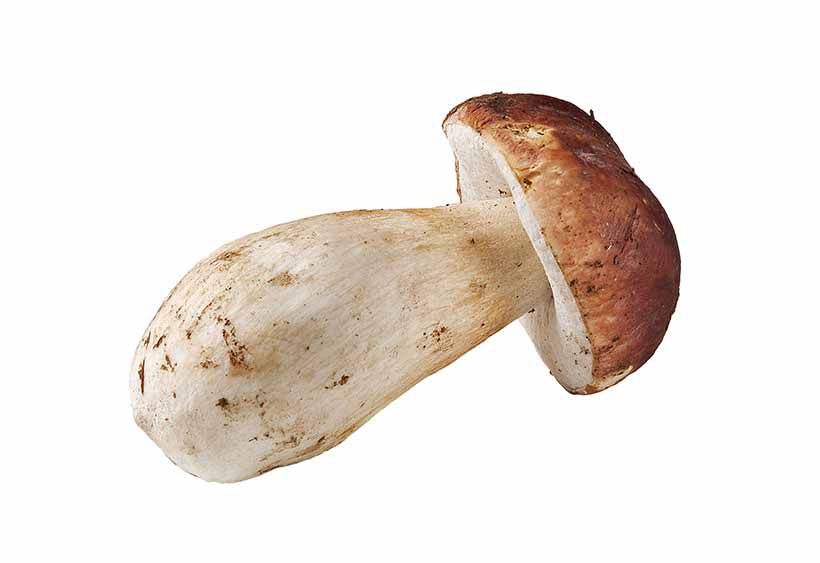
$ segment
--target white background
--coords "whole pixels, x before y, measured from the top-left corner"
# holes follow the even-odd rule
[[[806,3],[666,4],[497,2],[380,5],[224,2],[3,2],[0,6],[0,190],[2,194],[2,467],[3,559],[17,560],[262,561],[540,560],[561,561],[817,561],[820,495],[818,451],[817,272],[818,147],[817,20]],[[610,391],[586,398],[567,395],[545,370],[520,325],[513,325],[401,397],[340,446],[317,458],[234,486],[204,483],[174,467],[131,420],[127,385],[130,359],[144,328],[168,291],[193,263],[226,241],[267,226],[324,212],[358,208],[426,207],[456,201],[452,157],[439,125],[446,111],[466,97],[499,90],[547,93],[595,110],[637,171],[665,205],[678,234],[683,262],[681,297],[665,341],[647,366]]]

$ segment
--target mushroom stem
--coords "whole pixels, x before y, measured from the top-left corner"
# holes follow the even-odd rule
[[[442,368],[508,324],[552,298],[545,274],[509,197],[429,209],[355,211],[318,216],[274,227],[228,244],[195,266],[174,289],[147,329],[134,357],[130,392],[136,421],[173,461],[186,470],[207,480],[236,481],[317,455],[342,441],[384,406],[425,377]]]

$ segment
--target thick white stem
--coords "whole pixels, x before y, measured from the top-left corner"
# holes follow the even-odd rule
[[[347,212],[314,217],[274,227],[230,243],[198,264],[176,287],[150,324],[136,353],[132,368],[131,391],[135,420],[176,464],[207,480],[235,481],[314,456],[339,443],[380,409],[423,378],[445,366],[506,325],[551,298],[547,278],[509,198],[427,209]]]

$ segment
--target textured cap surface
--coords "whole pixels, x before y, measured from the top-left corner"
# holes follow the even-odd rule
[[[607,131],[590,115],[568,102],[542,95],[497,93],[473,98],[455,107],[442,123],[456,154],[461,200],[513,195],[526,229],[549,274],[552,261],[557,268],[549,277],[558,310],[553,320],[572,328],[572,306],[558,299],[562,292],[572,299],[585,329],[587,342],[578,334],[573,335],[578,348],[562,363],[578,365],[578,356],[591,356],[591,376],[555,373],[574,369],[546,356],[554,375],[572,392],[586,393],[598,391],[622,379],[646,362],[661,342],[677,302],[680,276],[680,257],[674,230],[660,202],[632,169]],[[543,337],[545,328],[528,327],[535,340]],[[499,169],[495,177],[477,169],[494,165]],[[503,179],[509,187],[493,185]]]

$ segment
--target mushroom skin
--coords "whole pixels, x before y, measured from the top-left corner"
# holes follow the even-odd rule
[[[345,212],[318,216],[273,227],[227,244],[197,264],[171,292],[144,333],[131,365],[130,390],[135,421],[176,465],[208,481],[234,482],[314,456],[337,445],[388,403],[427,376],[444,367],[505,326],[552,299],[544,271],[519,219],[511,198],[426,209]]]

